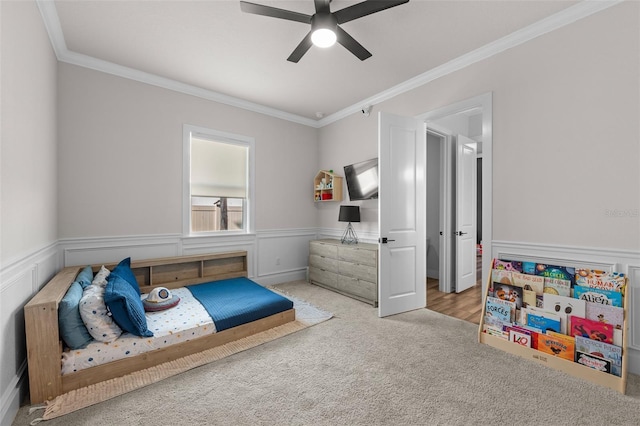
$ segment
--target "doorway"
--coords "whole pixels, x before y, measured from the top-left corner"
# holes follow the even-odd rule
[[[491,95],[490,93],[422,115],[427,125],[427,200],[426,237],[427,249],[426,264],[427,308],[468,321],[478,323],[482,309],[482,299],[484,283],[482,277],[488,272],[491,256],[491,144],[492,140],[491,121]],[[473,168],[477,169],[477,192],[476,211],[478,227],[475,237],[474,254],[475,284],[469,289],[456,293],[456,237],[454,237],[456,218],[455,178],[456,174],[456,140],[458,134],[477,142],[478,155]]]

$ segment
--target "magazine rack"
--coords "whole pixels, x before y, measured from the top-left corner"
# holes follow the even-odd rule
[[[622,368],[620,377],[593,369],[575,362],[556,357],[532,348],[525,347],[496,336],[491,335],[483,332],[483,328],[486,312],[486,300],[488,295],[488,291],[492,283],[492,275],[490,270],[486,289],[483,299],[483,308],[478,331],[478,341],[512,354],[547,366],[552,368],[614,390],[624,394],[626,393],[628,355],[627,354],[627,342],[629,332],[628,317],[628,295],[623,298],[624,317],[623,322]]]

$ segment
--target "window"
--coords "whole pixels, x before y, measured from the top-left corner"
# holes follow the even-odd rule
[[[253,230],[252,216],[254,163],[253,159],[254,143],[252,138],[231,134],[185,124],[183,140],[184,172],[183,177],[183,231],[184,235],[201,234],[219,234],[248,233]]]

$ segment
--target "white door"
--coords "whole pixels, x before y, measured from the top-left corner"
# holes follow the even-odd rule
[[[476,282],[476,267],[477,209],[477,142],[458,134],[456,144],[456,227],[456,292],[458,293],[474,286]]]
[[[378,203],[379,209],[379,316],[382,317],[424,307],[426,306],[426,180],[426,129],[424,123],[414,118],[397,116],[379,112],[379,178],[380,182]]]

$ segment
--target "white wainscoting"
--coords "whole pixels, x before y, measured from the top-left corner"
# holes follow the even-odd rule
[[[241,250],[247,251],[248,261],[248,276],[264,286],[305,278],[308,261],[308,241],[317,238],[317,228],[310,229],[290,229],[258,231],[254,234],[221,236],[193,236],[185,237],[180,234],[173,234],[94,238],[63,239],[59,241],[62,261],[60,267],[119,262],[122,258],[142,259],[223,252]]]
[[[28,384],[26,354],[26,343],[23,307],[42,286],[52,278],[59,269],[59,252],[56,242],[22,258],[9,261],[0,271],[0,326],[2,330],[0,337],[0,385],[0,425],[10,425],[27,393]]]
[[[549,264],[607,270],[626,273],[628,277],[628,285],[625,296],[629,298],[629,308],[628,317],[629,327],[628,350],[628,371],[634,374],[640,374],[640,310],[633,308],[640,306],[640,252],[627,250],[534,244],[502,241],[492,241],[492,257],[511,260],[526,260]]]
[[[285,231],[277,230],[260,232],[257,236],[257,274],[253,280],[263,285],[270,285],[290,281],[306,279],[306,272],[308,264],[309,248],[309,241],[317,239],[317,233],[315,229],[307,230],[293,230]]]

